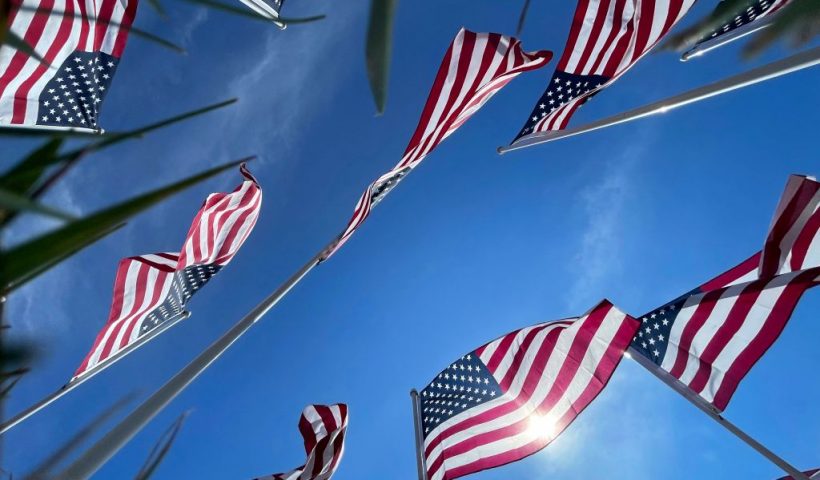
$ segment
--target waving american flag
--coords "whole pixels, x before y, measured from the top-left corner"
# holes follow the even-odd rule
[[[553,441],[596,397],[606,385],[638,327],[638,323],[604,300],[582,317],[540,324],[512,332],[475,350],[455,361],[437,376],[420,394],[420,412],[424,448],[423,455],[430,480],[449,480],[519,460],[540,450]]]
[[[348,422],[348,407],[344,404],[328,405],[310,405],[304,409],[299,422],[299,429],[303,437],[307,459],[305,464],[291,472],[271,475],[255,480],[329,480],[336,471],[344,452],[344,443]]]
[[[695,0],[580,0],[576,9],[567,44],[553,77],[514,141],[525,135],[565,128],[574,112],[590,98],[621,76],[652,48],[687,12]]]
[[[114,285],[113,300],[108,320],[98,335],[92,348],[73,376],[72,382],[104,368],[108,363],[137,347],[181,318],[189,299],[232,259],[251,232],[257,220],[262,200],[262,192],[257,182],[243,164],[239,170],[247,180],[230,193],[216,193],[209,196],[197,214],[180,252],[150,254],[126,258],[120,261]]]
[[[790,178],[776,213],[763,249],[742,263],[671,302],[649,312],[640,318],[642,324],[632,343],[632,348],[667,372],[721,412],[726,408],[739,383],[775,341],[785,326],[803,293],[820,282],[820,184],[812,178],[794,175]]]
[[[108,91],[126,45],[129,29],[135,17],[138,0],[59,0],[55,1],[11,0],[11,9],[8,19],[9,30],[22,38],[44,58],[48,65],[6,45],[0,47],[0,124],[62,129],[99,130],[98,122],[101,105]]]
[[[340,238],[325,254],[323,259],[327,259],[341,247],[369,215],[372,208],[435,148],[446,138],[454,132],[477,111],[496,93],[514,78],[523,72],[539,68],[547,64],[553,55],[548,51],[524,52],[518,39],[493,33],[475,33],[462,28],[451,44],[439,69],[416,130],[400,162],[391,170],[369,185],[357,203],[352,217]]]

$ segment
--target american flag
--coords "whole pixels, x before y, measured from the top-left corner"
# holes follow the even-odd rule
[[[348,407],[344,404],[328,405],[310,405],[304,409],[299,422],[299,429],[303,437],[307,459],[305,464],[289,473],[269,475],[255,480],[329,480],[336,471],[344,451],[344,439],[348,423]]]
[[[525,135],[565,128],[574,112],[588,100],[623,74],[654,46],[687,12],[695,0],[580,0],[575,13],[566,47],[549,84],[514,141]]]
[[[619,311],[609,301],[603,301],[582,317],[540,324],[512,332],[469,353],[454,362],[437,376],[420,394],[420,404],[425,463],[430,480],[449,480],[522,459],[542,449],[560,434],[595,398],[606,385],[639,325],[633,318]]]
[[[553,55],[547,51],[523,52],[520,41],[514,38],[493,33],[475,33],[462,28],[451,44],[439,69],[416,130],[400,162],[391,170],[369,185],[356,204],[353,215],[339,240],[324,255],[325,260],[338,250],[364,221],[372,209],[389,191],[427,156],[442,141],[454,132],[488,101],[496,93],[519,74],[545,66]]]
[[[13,0],[8,22],[10,30],[26,40],[52,67],[46,65],[22,52],[6,46],[0,47],[0,125],[16,125],[98,130],[100,108],[110,86],[126,44],[128,32],[136,13],[138,2],[134,0]]]
[[[755,27],[755,21],[772,14],[790,2],[792,0],[749,0],[745,8],[737,12],[730,20],[704,36],[697,41],[690,52],[712,43],[728,34],[735,34],[748,31],[751,32]],[[726,9],[727,2],[721,0],[716,9],[716,14]]]
[[[726,408],[739,383],[776,340],[805,290],[820,283],[820,183],[804,176],[791,176],[779,205],[763,250],[735,267],[686,294],[640,317],[641,327],[631,344],[632,348],[659,366],[720,411]]]
[[[151,254],[121,259],[114,284],[113,300],[107,323],[98,335],[90,351],[75,373],[72,381],[106,366],[106,362],[136,347],[180,318],[189,299],[231,260],[251,232],[257,220],[262,200],[262,192],[257,182],[243,164],[239,170],[247,180],[230,193],[217,193],[209,195],[192,223],[181,252]]]
[[[804,471],[803,473],[811,478],[812,478],[813,475],[818,475],[818,476],[814,478],[820,478],[820,469],[812,469],[814,470]],[[788,476],[778,479],[781,480],[793,480],[793,477],[789,476]]]

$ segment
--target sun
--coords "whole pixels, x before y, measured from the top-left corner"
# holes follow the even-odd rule
[[[542,415],[535,413],[530,417],[527,428],[527,433],[534,438],[551,439],[555,437],[558,428],[556,420],[550,415]]]

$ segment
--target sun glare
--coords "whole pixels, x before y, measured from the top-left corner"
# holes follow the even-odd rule
[[[555,419],[548,415],[542,415],[534,414],[529,420],[527,431],[532,437],[537,438],[551,439],[556,435],[557,425]]]

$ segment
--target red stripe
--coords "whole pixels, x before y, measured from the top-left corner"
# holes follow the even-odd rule
[[[662,28],[661,33],[656,41],[660,41],[672,27],[677,20],[683,6],[683,0],[669,0],[670,2],[669,10],[667,12],[667,17]]]
[[[112,52],[112,56],[119,58],[121,57],[124,51],[131,25],[132,25],[136,15],[137,10],[138,0],[129,0],[125,10],[123,18],[121,19],[119,28]]]
[[[454,49],[455,41],[449,47],[445,55],[445,58],[438,71],[433,85],[422,113],[422,116],[403,156],[405,156],[421,142],[422,137],[431,118],[437,102],[438,97],[442,91],[450,66]],[[462,29],[458,35],[465,35],[466,31]]]
[[[689,356],[690,348],[694,338],[706,322],[711,314],[721,296],[725,291],[723,288],[705,293],[695,308],[695,311],[690,319],[683,329],[680,341],[677,347],[677,354],[673,368],[670,370],[670,374],[677,378],[681,376],[685,370]],[[671,343],[668,348],[674,348]]]
[[[615,77],[619,71],[619,67],[626,54],[628,48],[632,40],[635,30],[635,12],[627,22],[626,27],[623,35],[618,40],[614,49],[603,70],[602,75],[610,78]]]
[[[38,7],[44,12],[39,12],[35,13],[23,37],[27,44],[35,47],[44,33],[50,14],[54,7],[54,0],[43,0],[42,4]],[[14,54],[5,72],[0,77],[0,97],[6,96],[6,89],[11,81],[19,75],[29,59],[28,55],[18,50]]]
[[[25,119],[29,93],[34,85],[44,74],[50,68],[39,62],[37,67],[20,85],[14,97],[13,112],[11,123],[16,124],[24,123]],[[49,47],[44,57],[49,64],[53,64],[57,58],[57,55],[67,42],[73,29],[74,17],[74,8],[73,1],[67,1],[65,13],[62,18],[56,37]]]
[[[804,181],[798,188],[794,195],[778,217],[771,229],[764,247],[763,259],[761,265],[761,277],[770,277],[777,273],[781,259],[784,255],[782,243],[785,237],[798,220],[800,216],[809,205],[820,187],[820,183],[808,181]]]
[[[133,305],[130,310],[119,317],[123,321],[119,321],[109,330],[111,331],[100,355],[101,360],[107,358],[110,354],[116,343],[116,338],[119,332],[123,327],[125,323],[124,319],[128,319],[137,312],[145,297],[147,279],[149,267],[141,263],[137,263],[138,269],[136,276],[134,299]],[[125,284],[122,284],[123,292],[125,292]]]
[[[749,273],[757,269],[757,268],[760,263],[760,258],[761,252],[758,252],[753,255],[736,266],[703,284],[699,288],[704,291],[708,291],[724,287],[735,282]]]
[[[225,237],[222,243],[212,255],[212,257],[217,259],[216,264],[231,256],[231,247],[238,236],[240,231],[249,217],[257,214],[261,200],[261,195],[254,197],[257,189],[251,188],[243,198],[238,208],[246,208],[237,218],[229,232]]]
[[[778,338],[782,332],[803,293],[808,289],[819,284],[813,280],[820,274],[820,268],[814,268],[798,274],[794,280],[790,282],[776,302],[761,330],[739,355],[725,374],[720,387],[716,393],[713,403],[720,411],[724,410],[741,381]]]
[[[654,20],[654,13],[656,5],[655,1],[640,1],[641,10],[636,17],[638,22],[637,29],[637,35],[635,44],[635,48],[632,53],[632,57],[629,62],[630,65],[639,59],[642,54],[646,51]]]
[[[87,11],[86,0],[77,0],[79,7],[81,18],[81,29],[80,34],[77,45],[78,45],[78,49],[85,50],[87,44],[90,27],[90,22]]]
[[[719,326],[703,351],[698,357],[699,365],[698,370],[688,386],[697,393],[701,393],[706,386],[712,372],[712,364],[738,332],[748,317],[750,311],[757,301],[765,286],[765,282],[753,282],[741,291],[725,319],[716,319],[720,326]]]
[[[117,0],[99,0],[101,3],[95,24],[94,44],[93,51],[100,51],[105,38],[106,33],[109,27],[110,23]]]
[[[164,298],[161,298],[162,292],[162,288],[167,280],[168,276],[174,274],[163,272],[158,272],[157,279],[153,283],[153,293],[148,307],[140,310],[139,314],[130,319],[124,336],[122,338],[119,348],[123,348],[129,344],[132,333],[141,318],[155,309],[160,305]]]
[[[620,25],[623,18],[626,0],[616,0],[615,8],[613,14],[613,21],[609,35],[606,40],[603,47],[600,51],[589,73],[595,73],[604,59],[609,48],[615,40],[620,31]]]
[[[499,383],[501,390],[505,392],[509,390],[516,376],[519,372],[525,356],[530,350],[531,345],[536,336],[546,328],[552,327],[542,342],[533,361],[533,366],[539,364],[543,359],[544,365],[551,355],[558,337],[565,328],[556,327],[552,325],[549,325],[541,328],[532,330],[525,338],[520,347],[516,352],[504,377]],[[536,385],[539,377],[530,373],[525,380],[525,390],[533,385],[533,381]]]
[[[304,414],[300,418],[299,425],[299,429],[303,437],[306,454],[309,455],[311,451],[312,451],[316,444],[316,436],[311,423]]]
[[[579,41],[579,37],[581,29],[585,21],[586,12],[588,8],[590,0],[579,0],[573,19],[569,36],[562,56],[558,64],[557,69],[561,71],[566,71],[567,65]]]
[[[795,271],[820,265],[805,265],[807,255],[812,243],[820,230],[820,210],[817,210],[810,218],[796,240],[793,247],[791,261],[790,265],[792,270]]]
[[[579,73],[584,71],[587,64],[590,60],[592,53],[601,34],[605,23],[609,6],[614,0],[600,0],[593,22],[590,34],[585,40],[585,46],[576,67],[572,70]]]
[[[122,308],[123,302],[123,295],[124,289],[118,286],[124,285],[128,270],[132,260],[130,259],[124,259],[119,262],[114,284],[114,292],[108,320],[105,327],[98,334],[91,349],[73,375],[76,377],[85,371],[88,367],[88,363],[102,341],[107,330],[111,323],[118,318]]]

